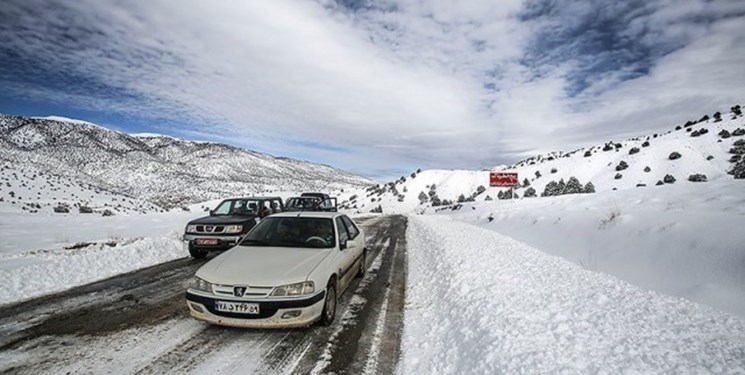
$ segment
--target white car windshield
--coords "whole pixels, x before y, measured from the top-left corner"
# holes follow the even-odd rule
[[[274,217],[270,217],[261,221],[256,227],[251,230],[241,243],[241,246],[297,247],[312,248],[330,248],[335,246],[336,239],[332,220],[325,218]]]

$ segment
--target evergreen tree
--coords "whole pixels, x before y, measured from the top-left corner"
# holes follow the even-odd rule
[[[566,185],[564,192],[564,194],[575,194],[582,193],[583,191],[582,185],[576,177],[572,176],[573,177],[570,177]]]
[[[592,182],[588,182],[585,186],[583,190],[584,193],[595,193],[595,188]]]

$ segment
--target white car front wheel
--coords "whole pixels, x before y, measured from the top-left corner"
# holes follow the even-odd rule
[[[331,280],[327,288],[326,293],[323,310],[321,315],[320,324],[326,326],[332,324],[336,314],[337,303],[337,299],[336,286],[335,280]]]

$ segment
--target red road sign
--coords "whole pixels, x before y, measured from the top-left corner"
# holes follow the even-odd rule
[[[490,172],[490,186],[495,187],[514,187],[519,185],[518,174],[515,172]]]

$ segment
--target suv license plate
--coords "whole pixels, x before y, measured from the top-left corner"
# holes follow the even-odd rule
[[[220,301],[215,301],[215,310],[222,312],[227,312],[243,314],[259,314],[259,304],[251,303],[234,302]]]
[[[199,245],[216,245],[218,244],[218,240],[216,239],[197,239],[196,242]]]

